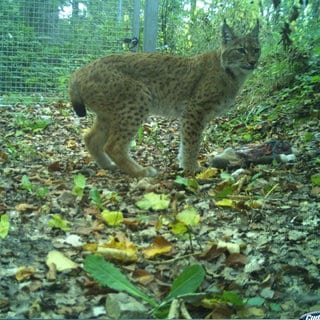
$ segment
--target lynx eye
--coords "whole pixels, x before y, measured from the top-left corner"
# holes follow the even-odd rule
[[[246,50],[243,48],[238,48],[237,51],[242,54],[246,54]]]

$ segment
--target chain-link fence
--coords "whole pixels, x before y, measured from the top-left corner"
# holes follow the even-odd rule
[[[113,52],[129,51],[136,44],[133,38],[133,16],[135,1],[131,0],[85,0],[81,1],[71,0],[0,0],[0,105],[13,96],[26,95],[47,98],[51,96],[58,97],[65,97],[69,77],[71,72],[78,67],[95,58]]]

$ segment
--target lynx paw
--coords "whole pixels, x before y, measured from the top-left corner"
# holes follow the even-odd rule
[[[143,168],[137,172],[132,174],[131,175],[135,177],[153,177],[157,175],[157,170],[152,167],[147,167]]]

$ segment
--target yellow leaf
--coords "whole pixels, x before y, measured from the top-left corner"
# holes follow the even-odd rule
[[[9,216],[8,214],[4,214],[0,216],[0,238],[4,239],[5,238],[7,237],[9,230],[10,227]]]
[[[265,313],[264,310],[261,309],[256,307],[250,307],[239,311],[237,314],[240,318],[263,318],[265,317]]]
[[[152,258],[156,256],[161,254],[168,253],[172,250],[172,244],[162,237],[156,237],[153,242],[150,246],[142,250],[142,252],[145,256],[147,258]]]
[[[106,223],[110,226],[116,226],[120,225],[123,221],[123,215],[121,211],[113,211],[103,210],[103,211],[101,214],[102,217]]]
[[[197,210],[193,207],[188,207],[188,208],[178,213],[176,218],[177,218],[178,221],[183,223],[188,226],[197,226],[200,220],[200,215]]]
[[[20,268],[19,268],[15,275],[17,281],[22,281],[28,279],[34,275],[36,271],[33,267],[22,267]]]
[[[196,179],[209,179],[215,177],[219,172],[220,171],[216,168],[211,167],[209,168],[208,168],[196,175]]]
[[[137,261],[137,252],[136,245],[131,242],[130,240],[124,237],[121,238],[121,241],[112,237],[110,241],[108,243],[100,244],[97,247],[97,248],[96,252],[102,254],[105,258],[113,260],[116,260],[124,262],[133,262]]]
[[[188,230],[187,226],[184,223],[180,222],[176,222],[178,223],[173,223],[169,226],[171,226],[171,229],[172,233],[177,235],[186,233]]]
[[[216,205],[222,207],[229,207],[233,208],[235,207],[235,203],[232,199],[228,199],[224,198],[225,199],[222,199],[218,201],[215,202]]]
[[[75,269],[79,267],[79,265],[78,264],[73,262],[72,260],[68,258],[62,253],[58,251],[54,250],[53,250],[48,253],[48,255],[46,261],[47,266],[51,267],[50,266],[51,264],[55,264],[57,270],[60,271],[66,270],[69,269]]]

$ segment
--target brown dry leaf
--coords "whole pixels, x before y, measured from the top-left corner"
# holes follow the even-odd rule
[[[245,255],[238,253],[233,253],[228,256],[225,262],[226,266],[238,267],[241,266],[246,265],[248,261],[247,257]]]
[[[133,262],[137,261],[138,257],[137,256],[137,249],[135,244],[133,243],[127,238],[123,236],[124,237],[117,237],[117,239],[113,237],[111,239],[108,243],[98,245],[97,248],[96,252],[101,254],[108,259],[121,261],[122,262]]]
[[[133,272],[132,277],[137,280],[140,284],[145,285],[147,285],[154,280],[154,275],[153,275],[147,271],[142,269],[138,269]]]
[[[34,275],[36,271],[33,267],[22,267],[20,268],[19,268],[15,275],[17,281],[23,281],[30,278],[30,277],[34,276]]]
[[[6,163],[8,160],[9,159],[7,153],[3,152],[0,152],[0,157],[1,163]]]
[[[149,259],[161,254],[168,253],[172,250],[172,244],[164,238],[160,236],[158,237],[156,237],[153,242],[149,247],[143,249],[142,252],[143,253],[145,257]]]
[[[48,171],[52,172],[57,171],[61,171],[62,168],[60,162],[58,161],[56,161],[54,162],[49,165],[48,166]]]
[[[226,250],[222,248],[218,248],[216,244],[213,244],[207,251],[203,252],[200,256],[201,258],[207,260],[207,261],[211,261],[217,258],[223,254]]]

